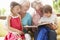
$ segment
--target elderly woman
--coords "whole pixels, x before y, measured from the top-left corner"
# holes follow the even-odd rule
[[[32,20],[32,19],[31,15],[27,12],[30,6],[30,2],[29,1],[25,1],[22,3],[22,7],[20,15],[21,15],[22,23],[24,32],[26,35],[25,36],[27,35],[26,40],[31,40],[31,38],[29,34],[28,34],[28,30],[31,30],[23,26],[31,26],[32,22],[31,24]],[[30,37],[30,39],[27,38]],[[26,33],[27,33],[27,34],[26,34]]]
[[[39,21],[43,14],[42,11],[42,7],[43,5],[39,2],[34,1],[31,6],[33,6],[31,7],[35,9],[35,10],[34,14],[32,18],[33,25],[37,26],[38,25],[38,21]],[[33,27],[34,31],[33,29],[34,33],[34,40],[37,40],[37,37],[38,31],[35,31],[38,29],[34,28]]]
[[[32,4],[32,6],[35,10],[33,17],[33,21],[32,19],[33,23],[33,25],[37,26],[38,24],[39,19],[41,18],[43,14],[42,11],[42,7],[43,7],[41,3],[39,2],[34,1]]]

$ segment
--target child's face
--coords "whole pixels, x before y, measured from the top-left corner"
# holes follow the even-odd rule
[[[51,13],[47,12],[49,13],[44,13],[44,16],[49,17],[51,16]]]
[[[13,14],[16,14],[20,12],[20,10],[21,10],[19,5],[15,6],[12,10]]]

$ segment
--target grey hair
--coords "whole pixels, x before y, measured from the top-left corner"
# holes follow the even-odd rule
[[[31,3],[27,0],[23,0],[19,3],[22,5],[20,6],[25,5],[25,3]]]

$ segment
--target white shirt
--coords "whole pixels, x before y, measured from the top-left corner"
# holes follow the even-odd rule
[[[41,17],[40,21],[39,22],[39,23],[46,22],[54,24],[57,24],[57,16],[54,14],[53,13],[50,17],[46,17],[46,16]]]

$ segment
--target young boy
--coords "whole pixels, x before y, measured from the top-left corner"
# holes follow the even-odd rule
[[[46,4],[43,8],[43,18],[42,16],[39,22],[41,24],[48,24],[52,26],[50,28],[54,30],[58,27],[56,26],[57,24],[57,17],[52,11],[52,10],[51,6],[47,5]]]
[[[39,24],[45,25],[43,24],[49,24],[47,25],[51,30],[49,32],[49,40],[56,40],[56,34],[55,30],[57,29],[57,17],[52,11],[52,7],[48,5],[45,5],[43,8],[43,18],[42,16],[39,22]]]

